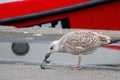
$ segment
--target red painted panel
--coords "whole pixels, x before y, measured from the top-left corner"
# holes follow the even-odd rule
[[[80,11],[75,12],[73,13],[77,16],[72,16],[73,15],[71,13],[72,18],[71,16],[71,20],[70,18],[71,21],[71,25],[73,25],[72,28],[81,28],[96,29],[103,29],[105,28],[109,30],[120,30],[120,2],[115,2],[117,3],[112,3],[99,6],[94,7]]]
[[[0,4],[0,19],[8,18],[10,17],[14,17],[22,15],[30,14],[33,13],[40,12],[48,10],[50,10],[63,7],[72,5],[81,3],[86,2],[91,0],[24,0],[22,1],[12,2],[8,3]]]
[[[108,48],[113,49],[120,50],[120,46],[112,45],[107,45],[109,46],[104,46],[104,48]]]
[[[110,3],[98,6],[93,6],[95,7],[88,8],[81,10],[76,11],[63,14],[51,16],[50,17],[34,20],[28,21],[14,24],[10,24],[13,25],[20,28],[20,27],[31,26],[29,25],[39,24],[47,22],[51,22],[51,21],[63,18],[69,18],[71,28],[89,29],[98,29],[115,30],[120,30],[120,1],[115,2],[111,3]],[[25,0],[23,1],[13,2],[4,4],[0,4],[0,13],[1,11],[0,19],[8,18],[10,17],[14,17],[16,16],[29,14],[38,12],[43,11],[54,9],[56,9],[62,7],[69,6],[75,4],[77,4],[89,1],[91,0],[59,0],[29,0]]]
[[[50,22],[50,21],[59,19],[63,18],[68,17],[70,21],[71,28],[89,29],[99,29],[114,30],[120,30],[120,4],[119,6],[120,2],[113,2],[115,3],[104,4],[106,5],[96,6],[91,8],[83,9],[85,10],[76,11],[68,13],[58,15],[52,16],[46,18],[35,20],[30,21],[22,23],[14,24],[12,24],[18,27],[21,27],[27,25],[38,24],[46,22]]]

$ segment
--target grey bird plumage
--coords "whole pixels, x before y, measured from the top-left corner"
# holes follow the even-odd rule
[[[53,53],[61,52],[64,53],[69,53],[75,55],[80,55],[78,56],[84,55],[91,54],[98,48],[105,45],[109,44],[111,42],[111,38],[108,36],[104,36],[106,35],[99,34],[95,32],[85,31],[75,31],[71,32],[67,34],[66,34],[63,36],[58,40],[53,41],[50,45],[50,47],[49,52],[48,50],[49,55]],[[80,57],[78,62],[79,66],[77,67],[80,67]],[[41,66],[43,67],[42,64]]]

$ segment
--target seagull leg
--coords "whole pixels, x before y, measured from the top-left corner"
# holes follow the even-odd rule
[[[72,67],[72,69],[79,70],[81,70],[82,66],[81,68],[81,58],[82,60],[81,56],[78,56],[78,64],[77,65]]]

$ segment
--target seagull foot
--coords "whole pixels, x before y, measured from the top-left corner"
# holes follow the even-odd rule
[[[74,70],[81,70],[83,68],[80,66],[72,66],[71,68]]]

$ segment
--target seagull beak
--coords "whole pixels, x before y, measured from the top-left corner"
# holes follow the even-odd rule
[[[51,54],[49,51],[45,56],[45,58],[40,66],[41,66],[42,69],[46,69],[45,66],[51,62],[47,60]]]

